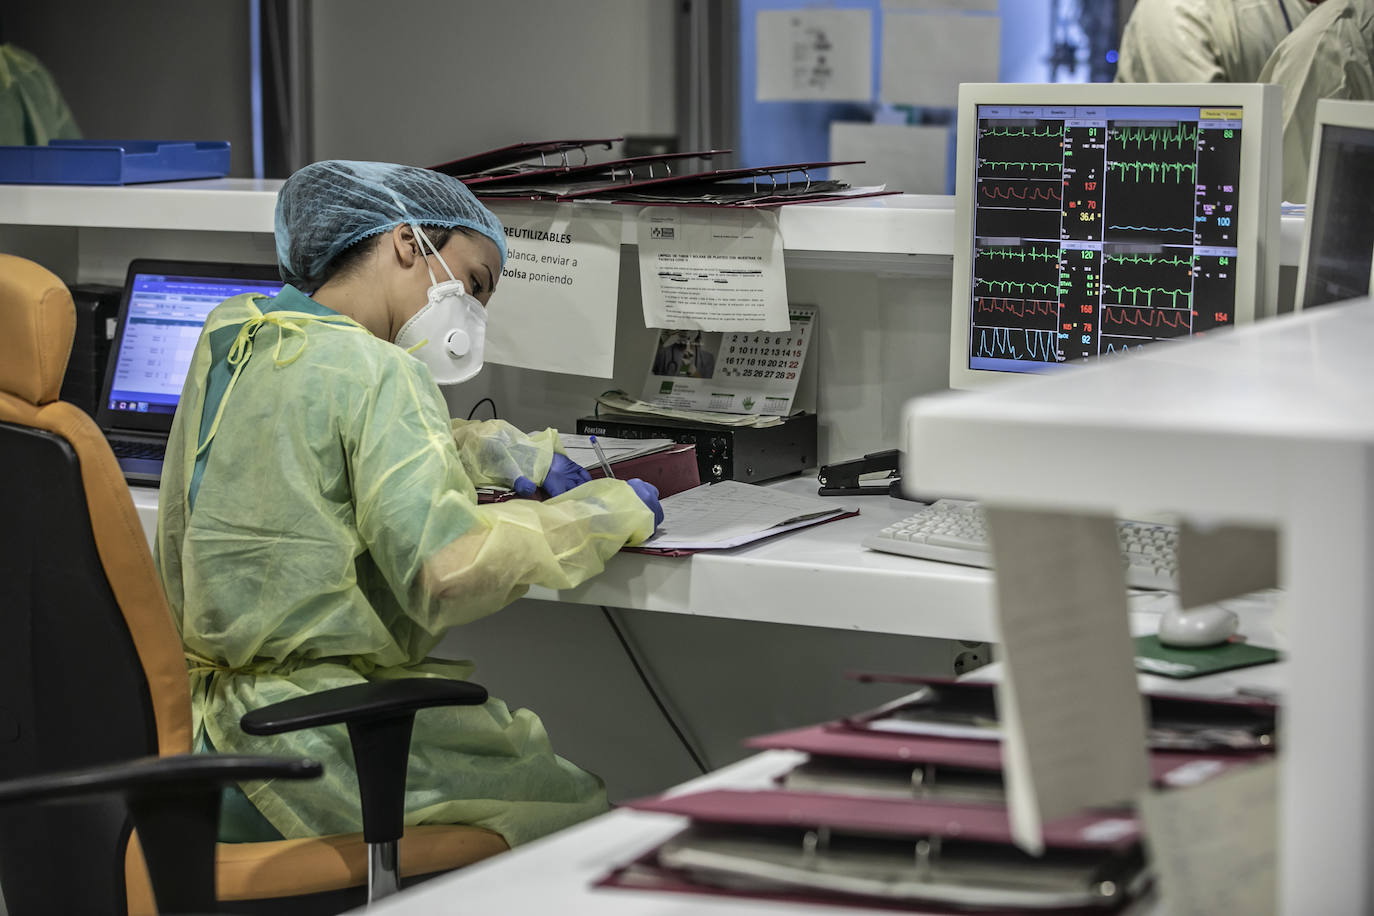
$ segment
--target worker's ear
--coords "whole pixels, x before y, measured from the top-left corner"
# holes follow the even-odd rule
[[[400,224],[392,229],[389,236],[393,253],[399,266],[408,269],[421,259],[421,253],[420,244],[411,226],[407,224]]]

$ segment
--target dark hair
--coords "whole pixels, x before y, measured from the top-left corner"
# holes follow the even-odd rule
[[[316,291],[327,282],[337,276],[349,274],[357,270],[363,259],[385,236],[389,235],[389,231],[363,239],[346,249],[338,255],[327,265],[315,286]],[[478,235],[472,230],[462,227],[421,226],[436,250],[442,249],[456,232],[471,236]],[[424,248],[425,253],[429,253],[428,248]]]

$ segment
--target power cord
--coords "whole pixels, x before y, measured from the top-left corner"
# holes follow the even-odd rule
[[[655,689],[609,607],[601,606],[603,614],[648,693],[668,724],[679,740],[694,763],[703,774],[710,772],[708,767],[679,726]]]
[[[474,415],[484,402],[491,405],[492,413],[492,419],[498,419],[499,417],[495,403],[493,399],[489,397],[484,397],[474,404],[467,417],[468,421],[472,419]]]

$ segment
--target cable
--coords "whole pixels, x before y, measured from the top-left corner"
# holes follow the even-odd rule
[[[607,621],[648,693],[672,730],[678,738],[696,766],[704,774],[709,772],[709,768],[687,738],[658,694],[608,606],[600,606]]]
[[[467,417],[468,421],[472,419],[474,415],[483,403],[487,403],[491,404],[492,412],[492,419],[498,419],[499,417],[495,403],[493,399],[489,397],[484,397],[474,404]]]

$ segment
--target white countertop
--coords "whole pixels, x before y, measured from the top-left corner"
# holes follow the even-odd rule
[[[992,576],[987,570],[874,552],[859,546],[864,537],[915,511],[919,504],[884,497],[835,497],[836,504],[860,507],[860,516],[810,527],[737,549],[703,552],[687,557],[662,557],[622,552],[611,559],[605,571],[577,588],[561,591],[532,587],[530,598],[724,618],[982,641],[994,641]],[[157,490],[132,486],[134,501],[150,543],[156,528]],[[815,494],[818,483],[810,475],[769,484],[791,492]]]

